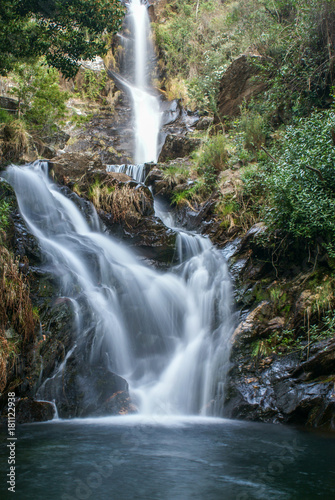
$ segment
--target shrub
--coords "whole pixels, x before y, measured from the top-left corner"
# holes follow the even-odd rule
[[[265,221],[272,229],[279,228],[290,234],[297,239],[302,239],[309,243],[321,242],[331,255],[335,255],[335,178],[334,174],[335,162],[335,151],[333,139],[335,127],[335,115],[333,111],[323,112],[314,112],[309,119],[299,119],[295,126],[288,127],[282,146],[281,154],[277,163],[272,164],[271,172],[265,180],[271,196],[271,205],[266,209]]]
[[[9,123],[7,122],[11,121],[12,117],[7,111],[1,108],[0,109],[0,124]]]
[[[248,109],[244,106],[241,110],[241,117],[239,123],[239,129],[243,132],[244,136],[244,145],[246,149],[253,151],[259,150],[261,146],[265,143],[266,136],[265,131],[265,120],[258,112]]]
[[[23,63],[18,65],[12,77],[16,83],[11,92],[19,101],[19,116],[23,116],[24,120],[28,123],[30,127],[47,133],[56,129],[55,124],[64,118],[67,111],[66,104],[69,94],[61,89],[59,83],[59,75],[56,69],[49,68],[43,64],[42,60],[34,64],[29,64]]]
[[[5,231],[9,224],[8,215],[9,217],[10,208],[10,204],[4,200],[0,200],[0,243],[1,241],[1,233]]]

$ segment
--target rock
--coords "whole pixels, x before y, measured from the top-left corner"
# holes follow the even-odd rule
[[[111,214],[99,210],[99,215],[106,226],[107,230],[114,234],[136,248],[144,258],[151,260],[159,264],[170,264],[176,258],[176,254],[175,250],[177,233],[171,229],[167,228],[158,217],[150,216],[135,220],[128,219],[127,222],[115,223]]]
[[[263,74],[261,78],[254,78],[262,73],[255,63],[262,63],[266,59],[259,55],[242,55],[232,62],[223,75],[221,80],[217,105],[218,112],[215,118],[215,123],[219,123],[225,116],[232,117],[240,114],[240,107],[244,101],[248,101],[266,89],[268,84],[266,79]]]
[[[50,147],[54,147],[56,146],[59,148],[63,148],[70,138],[70,135],[56,126],[56,130],[48,135],[49,136],[44,136],[43,139],[44,144]]]
[[[168,134],[165,141],[164,145],[159,156],[159,162],[162,162],[178,158],[182,158],[187,156],[197,148],[200,146],[201,142],[199,139],[191,138],[187,136],[182,136],[178,135]]]
[[[205,116],[201,118],[200,118],[195,127],[198,130],[206,130],[212,126],[214,121],[213,117],[209,117]]]
[[[36,401],[30,398],[24,398],[19,400],[16,404],[15,408],[16,412],[16,422],[19,424],[37,422],[42,422],[52,420],[54,416],[55,412],[53,404],[49,402],[43,401]]]
[[[94,170],[105,170],[102,162],[98,155],[90,153],[65,153],[48,161],[49,168],[51,177],[57,182],[66,185],[77,183],[86,174]]]
[[[97,365],[88,362],[87,358],[87,346],[82,345],[76,353],[76,355],[70,355],[65,366],[61,372],[53,378],[47,380],[43,388],[44,397],[51,400],[56,399],[58,412],[61,418],[67,418],[123,414],[135,411],[130,399],[128,391],[128,384],[123,378],[113,373],[106,367],[102,361]]]
[[[322,376],[326,376],[330,374],[335,374],[335,339],[331,339],[319,345],[319,349],[316,354],[295,369],[292,375],[294,377],[299,377],[303,373],[308,375],[305,380],[316,378]]]
[[[74,129],[70,129],[71,138],[67,143],[64,149],[66,153],[85,153],[90,152],[95,155],[98,155],[102,162],[108,164],[133,164],[134,138],[134,133],[131,126],[132,120],[132,111],[129,99],[125,93],[111,89],[109,95],[112,101],[112,105],[101,106],[97,106],[92,110],[93,116],[81,126]],[[74,110],[78,110],[79,114],[85,115],[86,111],[81,112],[82,102],[72,99],[69,106]],[[113,80],[108,80],[107,84],[114,86]]]
[[[235,330],[231,339],[232,344],[234,345],[234,349],[240,348],[240,344],[254,340],[264,328],[264,319],[271,311],[271,307],[269,301],[262,301],[254,310],[250,312],[247,316],[238,326]]]
[[[147,176],[145,182],[146,185],[151,186],[156,185],[154,184],[158,181],[162,181],[163,179],[163,174],[164,176],[163,170],[157,167],[156,167],[152,169],[151,170]]]
[[[95,413],[96,416],[111,415],[124,415],[134,413],[138,411],[136,407],[131,401],[128,391],[118,391],[111,395]]]
[[[12,114],[15,114],[17,111],[19,106],[19,102],[16,100],[8,97],[0,96],[0,108]]]

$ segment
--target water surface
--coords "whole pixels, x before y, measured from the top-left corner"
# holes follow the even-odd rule
[[[335,483],[335,437],[281,426],[196,417],[111,417],[24,425],[19,428],[17,448],[17,489],[16,498],[24,500],[48,499],[53,500],[89,499],[102,500],[191,500],[254,499],[293,500],[334,499]],[[5,473],[6,449],[2,447],[0,460]],[[6,492],[2,481],[1,498],[13,498],[12,494]]]

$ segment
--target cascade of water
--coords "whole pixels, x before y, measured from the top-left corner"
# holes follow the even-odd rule
[[[220,398],[221,384],[228,365],[228,344],[232,326],[230,307],[231,289],[225,258],[207,241],[170,272],[162,273],[140,264],[129,250],[112,238],[101,233],[96,217],[91,217],[89,225],[75,204],[69,199],[48,179],[45,169],[38,164],[22,167],[10,166],[4,175],[16,191],[20,210],[28,227],[38,240],[50,271],[59,274],[59,295],[69,299],[74,311],[78,328],[77,339],[70,357],[85,346],[89,363],[102,364],[128,381],[131,393],[142,412],[191,414],[214,411],[211,400]],[[55,386],[55,392],[47,395],[57,403],[57,391]],[[61,377],[54,375],[54,383],[62,384]]]
[[[128,13],[126,17],[126,24],[132,34],[131,38],[120,35],[120,40],[124,50],[124,61],[126,61],[121,76],[123,88],[128,92],[131,97],[133,104],[135,136],[135,163],[140,164],[152,161],[156,162],[158,153],[158,137],[160,129],[161,119],[162,114],[160,110],[159,100],[150,87],[151,60],[153,59],[153,51],[151,39],[149,18],[146,5],[142,4],[140,0],[132,0],[128,5]],[[133,61],[134,72],[129,66],[129,61]]]
[[[130,164],[122,164],[120,165],[107,165],[106,170],[108,172],[113,172],[124,173],[133,178],[135,181],[140,182],[144,182],[145,178],[145,165],[143,164],[132,165]]]

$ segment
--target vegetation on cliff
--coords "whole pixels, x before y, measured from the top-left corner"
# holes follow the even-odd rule
[[[103,55],[107,52],[106,35],[115,33],[120,27],[124,13],[124,8],[118,0],[2,0],[0,8],[0,74],[4,74],[13,69],[14,64],[18,61],[44,56],[49,65],[60,70],[65,77],[70,78],[76,75],[79,68],[80,59],[92,59],[98,55]]]

